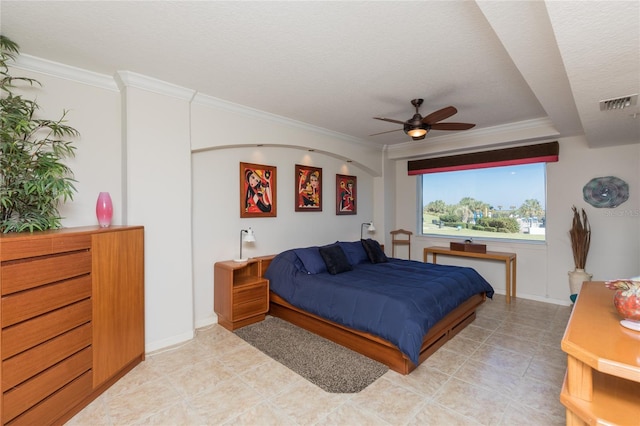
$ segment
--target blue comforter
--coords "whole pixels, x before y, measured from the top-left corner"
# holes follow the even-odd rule
[[[291,304],[304,310],[343,325],[379,336],[393,343],[417,365],[423,338],[430,328],[455,308],[474,294],[485,293],[492,298],[494,291],[490,284],[472,268],[440,265],[390,258],[388,262],[375,264],[365,261],[353,265],[353,270],[333,275],[326,272],[312,274],[306,270],[294,250],[288,250],[276,256],[264,275],[270,280],[270,289]]]

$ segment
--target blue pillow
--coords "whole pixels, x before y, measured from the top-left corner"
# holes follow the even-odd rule
[[[361,241],[356,241],[352,242],[336,242],[342,249],[347,257],[348,260],[351,265],[356,265],[364,262],[369,260],[366,252]]]
[[[349,262],[346,255],[338,243],[330,246],[319,247],[319,252],[325,262],[327,270],[330,274],[335,275],[344,272],[351,271],[353,268]]]
[[[371,263],[381,263],[388,262],[388,259],[381,247],[379,243],[375,240],[371,239],[362,239],[362,245],[366,252]]]
[[[314,247],[300,248],[293,250],[300,260],[304,266],[304,268],[308,274],[313,274],[322,273],[327,271],[325,263],[319,251],[319,247],[315,246]]]

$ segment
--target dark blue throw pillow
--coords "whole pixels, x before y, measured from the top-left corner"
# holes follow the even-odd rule
[[[350,242],[338,241],[337,243],[343,250],[349,261],[352,266],[368,261],[369,261],[367,254],[364,249],[360,241],[354,241]]]
[[[362,239],[361,241],[364,248],[368,256],[371,263],[381,263],[388,262],[388,259],[381,247],[379,243],[375,240],[371,239]]]
[[[306,273],[310,274],[314,274],[326,272],[326,267],[324,261],[320,255],[319,251],[319,247],[313,246],[315,247],[299,248],[293,250],[300,260],[304,266]]]
[[[328,272],[333,275],[352,270],[353,269],[342,248],[338,244],[322,247],[318,250],[324,261]]]

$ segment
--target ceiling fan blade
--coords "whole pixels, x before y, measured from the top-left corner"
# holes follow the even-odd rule
[[[381,117],[372,117],[375,119],[390,122],[398,124],[405,124],[405,122],[403,121],[392,119]]]
[[[467,130],[475,127],[475,124],[467,123],[462,123],[447,122],[443,123],[439,123],[431,124],[431,129],[436,130]]]
[[[443,120],[452,116],[457,113],[457,109],[452,106],[448,106],[432,113],[424,117],[422,120],[423,123],[432,125],[437,122]]]
[[[375,136],[388,133],[399,131],[404,129],[394,129],[396,130],[392,130],[378,133],[369,135],[370,136]]]

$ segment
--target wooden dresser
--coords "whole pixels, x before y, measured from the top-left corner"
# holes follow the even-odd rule
[[[0,347],[2,400],[0,414],[1,424],[62,424],[144,359],[144,231],[142,227],[114,227],[109,228],[87,227],[40,232],[0,235]]]
[[[603,282],[585,282],[583,284],[561,343],[563,351],[567,353],[567,371],[560,397],[561,402],[566,408],[566,425],[600,424],[615,425],[640,425],[640,332],[627,329],[620,325],[620,318],[613,304],[614,291],[606,288]]]

